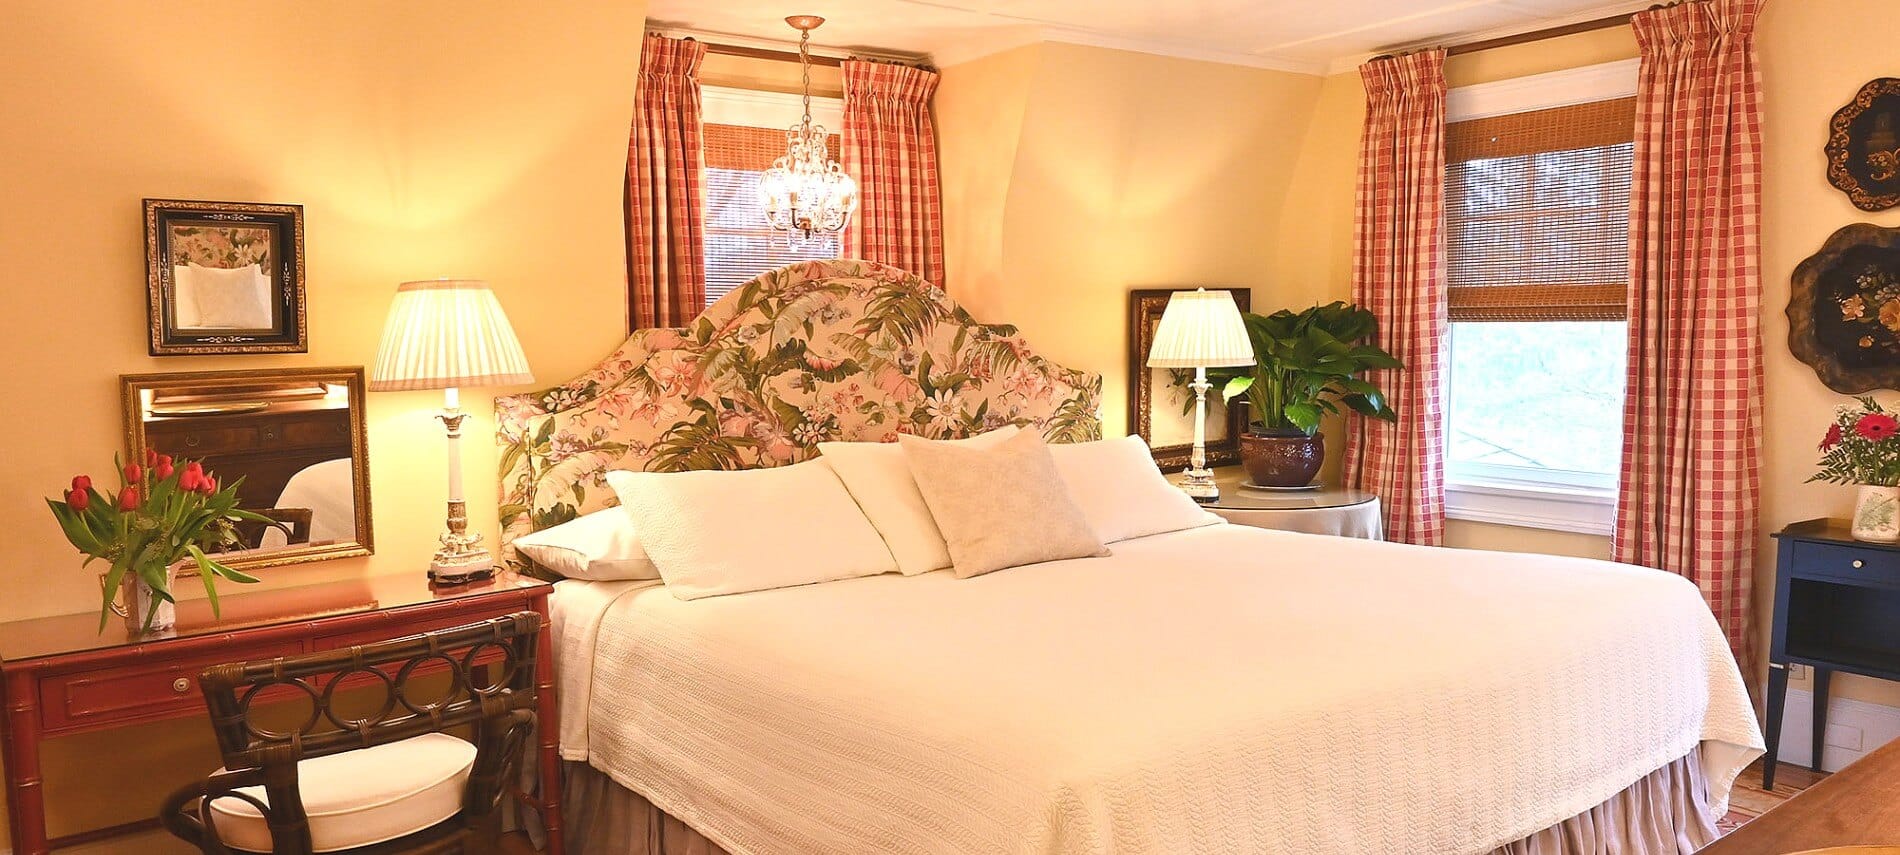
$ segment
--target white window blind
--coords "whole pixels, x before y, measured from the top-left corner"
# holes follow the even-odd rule
[[[786,149],[785,128],[709,121],[704,127],[706,219],[704,232],[706,265],[706,298],[708,305],[762,273],[798,261],[837,258],[841,252],[841,237],[836,234],[822,234],[806,240],[795,233],[775,231],[765,223],[757,192],[759,178]],[[840,99],[814,99],[814,113],[841,108]],[[828,125],[831,155],[836,159],[841,140],[835,128]],[[746,121],[767,121],[755,111],[744,114]],[[787,127],[797,120],[795,111],[785,115]],[[720,118],[739,119],[729,111]]]

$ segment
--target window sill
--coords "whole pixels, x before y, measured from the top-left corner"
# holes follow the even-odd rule
[[[1472,481],[1447,483],[1445,516],[1450,519],[1605,536],[1613,532],[1617,498],[1615,491],[1568,486]]]

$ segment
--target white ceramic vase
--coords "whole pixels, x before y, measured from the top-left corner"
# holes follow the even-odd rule
[[[1900,487],[1888,486],[1860,485],[1851,528],[1852,536],[1858,540],[1886,543],[1900,542]]]

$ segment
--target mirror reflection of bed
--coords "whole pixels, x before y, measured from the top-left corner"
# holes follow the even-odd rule
[[[224,551],[233,558],[259,558],[262,565],[292,552],[346,548],[367,543],[366,533],[359,534],[359,501],[366,478],[356,461],[361,459],[361,369],[337,369],[328,374],[302,372],[221,372],[215,377],[202,374],[154,375],[127,379],[127,405],[136,416],[136,430],[129,447],[149,447],[179,459],[199,460],[223,484],[237,484],[240,506],[276,520],[277,527],[251,521],[237,526],[237,542]]]

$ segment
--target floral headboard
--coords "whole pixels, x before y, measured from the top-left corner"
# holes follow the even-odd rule
[[[603,475],[613,469],[665,471],[769,467],[815,457],[818,441],[890,441],[903,432],[935,438],[961,437],[1011,423],[1038,428],[1051,443],[1099,439],[1101,376],[1057,366],[1033,354],[1011,326],[978,324],[939,288],[893,267],[863,260],[802,262],[763,274],[721,298],[684,329],[641,329],[589,373],[555,388],[496,400],[500,455],[500,518],[503,542],[616,503]]]

